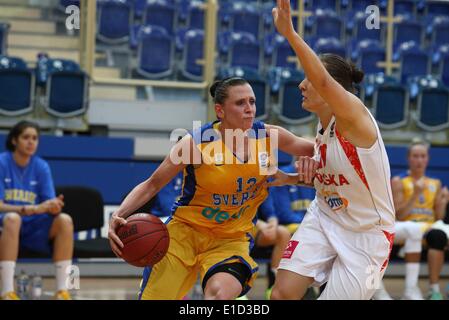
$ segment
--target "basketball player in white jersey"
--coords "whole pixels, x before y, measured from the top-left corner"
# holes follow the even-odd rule
[[[390,182],[390,168],[384,145],[376,122],[362,102],[354,94],[354,83],[359,83],[363,78],[363,72],[336,55],[325,55],[320,59],[294,30],[291,20],[289,0],[277,0],[277,7],[272,10],[277,31],[287,39],[297,55],[306,74],[306,79],[299,85],[304,97],[302,107],[317,114],[320,120],[315,147],[315,158],[319,163],[313,181],[317,194],[301,225],[288,244],[281,261],[271,299],[301,299],[310,285],[328,284],[318,299],[370,299],[378,286],[385,270],[393,243],[395,215]],[[298,165],[299,178],[304,171],[304,182],[309,184],[312,180],[308,168],[317,164],[309,158],[302,158]],[[274,185],[291,183],[293,178],[280,172],[275,177]]]

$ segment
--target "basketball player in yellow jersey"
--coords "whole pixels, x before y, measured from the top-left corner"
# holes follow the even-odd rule
[[[435,230],[429,231],[434,225],[436,229],[442,222],[447,201],[445,196],[446,188],[442,189],[440,180],[426,176],[426,170],[429,160],[428,145],[421,141],[414,141],[408,149],[408,156],[409,170],[399,176],[392,178],[392,188],[397,220],[395,242],[404,243],[406,267],[406,279],[404,299],[423,299],[418,285],[419,267],[423,235],[429,244],[429,253],[428,257],[431,288],[438,284],[438,278],[441,268],[435,267],[434,265],[440,253],[435,250],[438,245],[438,232],[448,233],[449,228],[445,231]],[[443,249],[447,243],[447,237],[443,245]]]
[[[215,105],[215,109],[218,120],[208,124],[181,139],[149,179],[134,188],[111,218],[109,232],[111,246],[116,255],[121,256],[122,243],[115,232],[118,227],[126,223],[126,217],[147,202],[180,171],[184,169],[184,176],[182,196],[175,204],[172,217],[167,225],[170,236],[170,245],[166,256],[155,266],[145,269],[139,297],[143,299],[180,299],[188,293],[195,283],[199,274],[201,278],[205,299],[233,299],[244,294],[249,290],[257,272],[257,265],[249,255],[253,240],[250,234],[256,221],[256,210],[268,195],[265,185],[267,170],[274,150],[270,150],[270,139],[274,140],[277,136],[278,148],[287,153],[311,157],[313,153],[313,143],[298,137],[282,128],[254,121],[256,110],[256,100],[253,90],[245,79],[234,77],[215,82],[210,89]],[[310,175],[314,168],[310,166],[306,172]]]

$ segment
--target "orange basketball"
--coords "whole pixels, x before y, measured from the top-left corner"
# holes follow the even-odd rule
[[[169,244],[169,234],[166,225],[157,217],[153,215],[144,213],[138,213],[127,218],[127,224],[120,227],[117,231],[117,233],[124,245],[122,249],[122,258],[128,263],[134,266],[139,267],[152,266],[160,261],[164,257],[168,250]]]

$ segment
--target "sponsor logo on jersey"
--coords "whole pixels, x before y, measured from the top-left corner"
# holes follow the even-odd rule
[[[334,211],[337,211],[348,207],[349,202],[346,198],[342,197],[337,193],[330,193],[328,192],[324,194],[324,198],[329,207]]]
[[[299,242],[294,240],[290,240],[283,254],[282,258],[290,259],[292,256],[296,248],[299,243]]]
[[[268,166],[268,153],[266,152],[259,152],[258,155],[259,162],[259,166],[262,168],[267,168]]]
[[[224,160],[223,153],[216,153],[214,156],[214,161],[216,166],[220,166],[224,164]]]
[[[321,183],[327,186],[330,185],[339,186],[348,185],[350,184],[346,178],[343,174],[337,174],[339,175],[334,174],[318,173],[316,173],[315,178]]]
[[[12,180],[10,178],[6,178],[4,179],[5,183],[11,183]]]
[[[33,180],[31,181],[30,182],[30,186],[34,186],[38,184],[38,182],[34,180]]]

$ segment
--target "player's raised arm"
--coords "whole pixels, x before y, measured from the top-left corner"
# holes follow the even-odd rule
[[[376,141],[377,135],[376,129],[363,103],[352,93],[333,78],[320,59],[306,43],[296,32],[292,24],[290,3],[289,0],[277,0],[277,6],[273,10],[273,18],[278,32],[286,38],[292,47],[300,61],[307,78],[318,93],[330,107],[333,113],[337,119],[338,127],[344,137],[348,139],[353,144],[360,147],[369,147]],[[360,82],[363,78],[363,72],[352,66],[350,70],[346,70],[352,74],[353,82]],[[341,66],[335,65],[335,68],[342,68],[347,66],[343,64]]]

